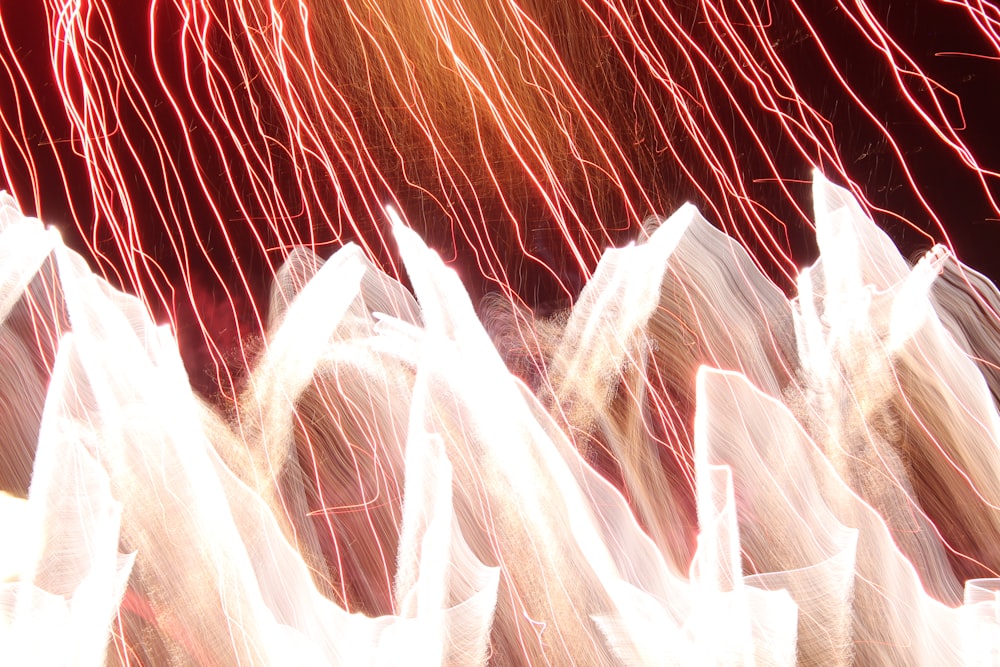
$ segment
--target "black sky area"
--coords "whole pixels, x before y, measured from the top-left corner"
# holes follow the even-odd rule
[[[894,214],[878,215],[877,220],[910,259],[930,246],[928,240],[904,224],[903,219],[937,237],[930,215],[908,186],[908,177],[917,182],[931,208],[939,213],[960,259],[995,280],[1000,276],[1000,222],[985,189],[1000,199],[995,177],[984,186],[908,106],[882,55],[859,37],[858,30],[833,3],[802,3],[836,67],[877,119],[865,118],[857,104],[849,101],[821,58],[814,37],[802,28],[789,3],[765,3],[761,13],[772,21],[773,46],[789,69],[802,96],[836,128],[837,146],[851,178],[860,184],[871,203]],[[0,46],[0,60],[10,65],[13,52],[24,71],[7,70],[7,77],[26,77],[37,94],[42,118],[25,115],[25,101],[16,99],[15,89],[0,75],[0,112],[6,119],[19,116],[30,140],[40,189],[37,202],[32,202],[29,173],[16,158],[7,162],[11,181],[0,186],[17,192],[27,213],[38,214],[48,223],[60,226],[71,246],[85,252],[85,242],[67,222],[73,219],[94,220],[86,169],[68,145],[54,147],[63,157],[63,174],[44,140],[43,117],[53,137],[70,135],[51,71],[42,3],[0,0],[0,13],[9,41]],[[923,71],[957,96],[948,112],[951,119],[965,119],[961,136],[983,168],[1000,169],[1000,133],[996,128],[1000,73],[996,47],[970,28],[971,20],[964,10],[948,3],[924,1],[869,3],[875,14]],[[112,3],[119,26],[135,26],[119,34],[126,48],[135,49],[133,64],[141,79],[151,71],[146,3]],[[248,239],[236,238],[236,247],[256,300],[262,300],[270,283],[270,265]],[[782,136],[771,134],[773,157],[787,172],[802,174],[802,182],[791,188],[809,211],[808,167]],[[790,224],[786,241],[800,267],[816,259],[813,233],[800,224]],[[141,220],[157,218],[152,201],[137,201],[139,230],[153,254],[171,252],[156,227],[143,227]],[[204,202],[195,198],[190,233],[211,236],[213,231],[198,221],[212,218]],[[913,174],[906,177],[876,123],[881,124],[897,141]],[[551,297],[552,286],[543,284],[547,277],[521,271],[522,281],[539,281],[534,293],[540,303]],[[695,192],[679,186],[668,207],[689,198],[704,211],[708,209]],[[167,35],[179,29],[177,17],[165,12],[158,18],[157,29]],[[167,142],[183,150],[186,128],[166,126]],[[771,206],[775,190],[771,185],[750,186],[754,197]],[[18,138],[3,130],[0,137],[6,155],[18,156]],[[235,211],[234,193],[219,184],[219,206]],[[215,287],[197,305],[211,318],[210,302],[223,296]],[[191,349],[198,332],[180,329],[181,347]],[[187,355],[189,371],[207,363],[204,355]],[[166,77],[180,77],[181,63],[166,61]],[[98,219],[90,231],[99,242],[109,242]],[[557,260],[558,247],[539,247],[539,254]],[[774,202],[774,211],[783,216],[791,211],[787,203]],[[138,129],[139,118],[121,117],[122,125]],[[220,313],[219,330],[235,331]],[[926,102],[929,98],[911,79],[915,94]],[[179,268],[163,261],[168,278]],[[185,304],[177,303],[178,321],[185,317]],[[208,272],[205,266],[192,266],[194,274]],[[230,269],[223,279],[236,280]],[[692,17],[698,16],[697,5],[692,4]],[[199,372],[191,374],[197,386]]]

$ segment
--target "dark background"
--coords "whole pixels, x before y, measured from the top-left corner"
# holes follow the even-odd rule
[[[246,362],[240,341],[250,333],[282,252],[261,252],[273,239],[256,240],[242,225],[268,213],[239,207],[242,184],[221,178],[227,164],[241,160],[233,149],[217,150],[197,122],[185,125],[169,114],[160,116],[161,143],[171,148],[180,166],[177,177],[149,185],[126,166],[126,178],[134,178],[127,216],[151,263],[142,285],[129,284],[109,221],[94,205],[86,163],[74,152],[62,99],[55,89],[43,3],[0,0],[4,43],[0,45],[0,97],[2,176],[25,210],[60,228],[69,242],[126,290],[145,289],[157,317],[174,317],[193,383],[207,393],[216,379],[205,372],[213,358],[234,367]],[[996,177],[978,175],[914,112],[884,55],[864,39],[850,12],[834,3],[808,3],[822,9],[763,3],[757,8],[766,20],[769,38],[803,98],[828,121],[834,132],[831,148],[841,157],[846,173],[874,208],[876,220],[911,258],[938,240],[950,243],[962,261],[995,279],[1000,276],[1000,215],[992,198],[1000,195]],[[1000,75],[1000,53],[963,5],[924,1],[871,3],[871,11],[919,68],[950,93],[944,112],[983,169],[1000,169],[1000,135],[995,128]],[[770,229],[798,267],[815,260],[816,248],[803,211],[809,212],[810,163],[740,81],[740,73],[725,63],[700,3],[672,4],[693,40],[720,61],[720,76],[734,85],[706,85],[702,101],[719,117],[732,119],[732,143],[749,145],[736,110],[745,112],[769,144],[767,156],[779,166],[791,199],[770,179],[751,180],[750,195],[773,213]],[[500,251],[515,288],[528,304],[546,313],[565,306],[584,281],[583,271],[569,260],[543,209],[522,183],[504,184],[524,202],[523,221],[529,247],[549,269],[525,260],[510,241]],[[669,213],[686,199],[694,202],[713,221],[730,231],[740,223],[725,220],[725,199],[696,149],[680,140],[678,150],[694,177],[683,176],[677,166],[638,149],[633,158],[647,181],[652,213]],[[109,3],[116,35],[137,77],[131,85],[143,88],[155,115],[169,102],[153,71],[150,42],[153,31],[165,42],[180,29],[180,15],[164,9],[150,21],[149,9],[138,2]],[[495,287],[479,271],[470,242],[454,236],[440,212],[390,167],[388,188],[410,213],[418,212],[418,228],[464,278],[475,300]],[[188,192],[186,239],[203,239],[207,250],[184,268],[176,257],[177,240],[162,230],[163,201]],[[143,118],[125,105],[117,121],[137,161],[158,160],[156,140],[143,141]],[[614,115],[618,96],[628,96],[628,84],[611,64],[590,93]],[[745,241],[777,283],[790,292],[789,267],[767,257],[769,246],[749,235]],[[159,55],[162,75],[170,86],[181,86],[184,63],[164,46]],[[603,53],[592,34],[556,34],[561,49]],[[194,170],[185,168],[189,140],[202,172],[221,176],[208,186],[213,199],[199,195]],[[613,193],[602,198],[595,216],[606,221],[622,221],[622,204]],[[769,174],[764,154],[749,150],[741,158],[746,174]],[[638,223],[609,225],[615,243],[636,236]],[[925,86],[910,75],[909,94],[926,104],[930,99]],[[497,202],[484,193],[481,203],[487,216],[503,217]],[[192,298],[175,286],[183,269],[190,273]],[[322,255],[333,251],[321,231],[311,230]],[[346,193],[347,206],[364,211],[363,195]],[[392,249],[375,247],[372,253],[383,263],[392,263]],[[222,242],[220,222],[232,225],[231,248]],[[503,241],[505,231],[499,226],[486,230]],[[900,161],[886,136],[895,141],[904,159]],[[178,101],[194,117],[196,104]],[[582,62],[578,67],[602,67],[601,63]],[[637,20],[653,22],[640,11]],[[196,308],[203,323],[193,323]],[[546,9],[536,9],[544,23]],[[125,211],[125,201],[111,204]],[[215,345],[204,343],[206,331]]]

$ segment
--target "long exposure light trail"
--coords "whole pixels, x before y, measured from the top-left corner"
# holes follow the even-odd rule
[[[0,6],[0,213],[0,568],[0,660],[85,664],[993,664],[998,648],[993,591],[1000,587],[1000,296],[991,281],[1000,217],[992,96],[1000,80],[1000,11],[987,1],[787,3],[711,0],[690,3],[520,0],[46,0]]]

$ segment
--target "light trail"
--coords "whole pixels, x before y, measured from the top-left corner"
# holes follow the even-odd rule
[[[823,497],[838,522],[857,530],[859,613],[840,629],[860,660],[903,631],[891,623],[884,638],[865,624],[880,608],[873,542],[906,584],[897,592],[931,619],[941,612],[921,594],[957,607],[961,581],[998,575],[1000,489],[996,485],[997,299],[989,283],[956,262],[989,256],[989,241],[968,241],[962,224],[983,223],[983,238],[997,239],[999,164],[977,96],[1000,81],[1000,13],[990,2],[921,2],[923,36],[877,2],[840,2],[818,13],[806,4],[708,0],[685,6],[663,1],[433,0],[152,0],[122,5],[104,0],[44,0],[28,7],[0,6],[0,179],[24,212],[53,225],[111,286],[136,296],[153,321],[170,323],[193,386],[219,458],[254,496],[220,480],[218,494],[274,513],[261,534],[285,536],[296,548],[318,592],[349,612],[404,616],[431,608],[419,601],[420,539],[441,538],[438,554],[464,556],[477,584],[461,594],[479,600],[495,567],[498,587],[489,648],[494,664],[597,664],[648,650],[607,612],[628,607],[611,579],[625,538],[601,524],[621,509],[603,479],[620,491],[669,572],[669,586],[741,587],[729,579],[790,571],[793,562],[843,558],[849,539],[805,511],[802,498]],[[157,570],[141,557],[114,626],[118,661],[143,665],[176,651],[201,664],[268,657],[261,622],[239,575],[219,583],[222,616],[198,638],[196,605],[157,589]],[[10,316],[10,366],[35,366],[6,490],[25,496],[43,388],[56,368],[59,337],[80,327],[62,311],[89,299],[63,293],[81,275],[50,262]],[[705,423],[706,402],[729,406],[727,391],[772,417],[819,489],[802,488],[763,468],[708,436],[724,429],[756,452],[765,427],[727,412]],[[944,276],[921,287],[892,243],[842,210],[885,227],[906,254],[941,243],[949,252],[924,261]],[[695,220],[672,245],[656,246],[659,218],[691,200],[718,229]],[[819,538],[802,552],[764,547],[782,528],[761,514],[766,507]],[[739,520],[743,565],[697,551],[728,539],[709,533]],[[849,659],[804,624],[799,649],[802,660]],[[808,196],[813,168],[847,187],[857,204],[831,188],[828,209]],[[521,480],[479,421],[523,443]],[[514,419],[494,422],[470,368],[508,390],[494,398]],[[193,569],[224,561],[243,574],[241,557],[221,548],[191,557]],[[221,518],[195,509],[179,532],[193,537]],[[460,276],[465,291],[451,283],[408,226]],[[931,52],[907,42],[941,32],[953,41]],[[495,347],[524,387],[485,361]],[[156,530],[137,529],[130,545],[161,545]],[[312,318],[333,295],[340,306],[321,327]],[[475,305],[494,345],[485,347],[466,300]],[[816,236],[828,262],[806,273]],[[787,621],[784,602],[770,596],[757,602]],[[596,513],[595,525],[580,521],[568,498]],[[836,475],[814,459],[807,443],[821,447]],[[906,328],[889,301],[915,309]],[[328,268],[301,247],[325,257],[346,246]],[[408,493],[428,504],[421,513],[406,507]],[[440,360],[416,352],[436,339]],[[604,250],[635,240],[640,244],[616,256]],[[245,536],[250,519],[236,517],[232,532]],[[69,344],[62,363],[88,356]],[[639,267],[663,280],[643,284]],[[921,579],[912,586],[907,558]]]

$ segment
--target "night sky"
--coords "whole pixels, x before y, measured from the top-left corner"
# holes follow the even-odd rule
[[[849,99],[824,62],[817,42],[787,3],[762,4],[772,42],[805,100],[833,125],[837,149],[849,174],[876,208],[885,209],[875,217],[909,258],[930,247],[929,241],[903,221],[941,241],[927,208],[939,213],[960,259],[995,279],[1000,276],[1000,219],[986,192],[1000,196],[996,177],[984,184],[907,105],[888,65],[837,6],[808,14],[836,68],[861,99],[863,106]],[[213,205],[232,223],[234,252],[219,240],[209,200],[199,192],[193,169],[184,170],[187,138],[199,153],[201,172],[223,174],[224,162],[240,160],[234,150],[213,151],[209,137],[195,124],[186,127],[166,111],[166,98],[151,67],[148,11],[140,2],[115,3],[113,14],[122,50],[130,55],[137,83],[151,100],[164,143],[172,147],[182,168],[178,179],[148,188],[135,173],[132,188],[136,235],[165,273],[149,283],[175,281],[181,267],[163,230],[157,203],[187,190],[192,212],[186,234],[205,240],[210,259],[192,264],[194,301],[223,350],[234,348],[252,312],[252,301],[262,302],[281,253],[262,254],[237,203],[241,183],[212,182]],[[45,20],[39,3],[3,0],[0,9],[7,42],[0,46],[0,60],[8,66],[0,76],[0,112],[7,123],[0,136],[4,165],[0,186],[14,191],[25,210],[60,228],[71,245],[95,261],[84,235],[106,255],[101,266],[115,283],[120,261],[108,229],[109,221],[95,214],[85,165],[74,153],[62,100],[56,91],[47,49]],[[873,11],[921,69],[958,97],[945,112],[954,123],[965,121],[960,135],[984,168],[1000,169],[1000,134],[994,129],[1000,79],[997,47],[971,28],[969,15],[954,4],[923,2],[873,3]],[[568,260],[541,207],[527,192],[522,211],[531,250],[553,270],[543,271],[525,261],[515,249],[504,250],[517,293],[544,313],[568,305],[568,296],[558,288],[558,279],[575,292],[584,278]],[[492,289],[489,281],[478,277],[472,252],[449,232],[446,215],[391,166],[391,156],[375,156],[385,160],[394,193],[417,221],[417,227],[461,274],[475,299]],[[648,195],[656,208],[645,213],[668,214],[685,200],[692,200],[714,223],[711,204],[673,165],[636,149],[635,162],[648,179]],[[810,167],[768,115],[760,110],[745,88],[735,88],[737,105],[759,121],[760,134],[770,141],[771,156],[784,172],[795,176],[788,186],[798,203],[808,212]],[[750,193],[776,214],[773,230],[800,267],[817,256],[812,234],[772,181],[751,182]],[[172,86],[182,84],[182,61],[168,47],[180,24],[178,15],[163,8],[154,20],[164,77]],[[621,73],[610,65],[589,93],[612,114],[618,107],[615,98],[630,93]],[[196,328],[180,323],[178,333],[196,386],[208,361]],[[622,219],[621,193],[601,195],[596,211],[620,242],[637,235],[636,225],[608,225],[606,221]],[[698,3],[677,3],[678,14],[687,18],[692,37],[711,51],[711,33],[699,18]],[[560,48],[598,54],[608,51],[591,33],[555,35]],[[176,293],[150,306],[161,318],[171,309],[181,323],[192,315],[186,297]],[[878,124],[895,138],[929,206],[921,204]],[[235,310],[223,305],[225,284],[241,274],[248,279],[250,295],[233,294]],[[723,117],[736,113],[719,88],[708,88],[704,99]],[[142,136],[142,119],[125,110],[118,120],[129,136]],[[696,179],[709,176],[696,151],[682,144]],[[131,146],[140,160],[156,160],[155,143],[138,141]],[[746,156],[746,174],[765,173],[759,155]],[[486,195],[480,204],[487,217],[501,214],[498,203]],[[764,258],[762,264],[787,291],[792,287]],[[517,198],[525,185],[513,181],[502,185]],[[328,255],[335,247],[325,243],[320,229],[319,254]],[[618,117],[620,128],[634,124],[641,135],[641,122]],[[24,93],[34,91],[39,113]],[[733,143],[744,140],[734,123]],[[37,198],[32,189],[32,173],[38,186]],[[251,211],[251,217],[266,216],[266,211]],[[739,72],[721,72],[736,81]],[[600,61],[578,67],[601,68]],[[750,251],[763,255],[751,239]],[[79,219],[83,234],[70,223]],[[711,200],[723,196],[708,189]]]

